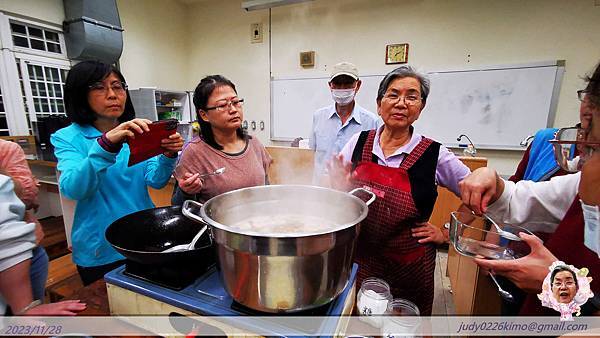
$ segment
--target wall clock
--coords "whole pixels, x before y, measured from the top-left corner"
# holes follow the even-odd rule
[[[401,44],[391,44],[386,46],[386,55],[385,64],[391,64],[408,63],[408,49],[409,45],[406,43]]]

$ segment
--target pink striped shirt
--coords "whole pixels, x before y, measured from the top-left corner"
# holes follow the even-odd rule
[[[18,197],[21,199],[28,209],[37,205],[37,200],[38,190],[37,181],[34,177],[27,163],[23,149],[16,143],[0,139],[0,170],[2,170],[16,182],[21,186],[21,191]]]

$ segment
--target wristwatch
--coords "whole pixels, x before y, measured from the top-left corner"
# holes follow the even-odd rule
[[[16,315],[22,315],[26,312],[35,307],[43,303],[42,302],[42,301],[38,299],[33,301],[15,314]]]

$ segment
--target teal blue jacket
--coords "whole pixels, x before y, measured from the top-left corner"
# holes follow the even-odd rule
[[[130,167],[127,166],[130,151],[126,142],[118,153],[112,153],[105,150],[98,144],[97,139],[102,133],[91,125],[83,126],[72,122],[71,125],[58,131],[51,136],[51,142],[55,149],[55,154],[58,160],[57,170],[60,172],[59,189],[64,196],[77,202],[71,235],[74,263],[80,266],[92,267],[111,263],[124,258],[115,251],[105,239],[105,230],[111,223],[125,215],[141,210],[154,207],[147,190],[147,185],[158,190],[166,185],[174,168],[176,160],[160,155]]]

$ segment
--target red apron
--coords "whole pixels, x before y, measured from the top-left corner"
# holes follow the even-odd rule
[[[403,298],[414,302],[419,308],[421,315],[430,315],[433,301],[434,289],[434,275],[436,251],[434,246],[429,244],[420,244],[411,235],[411,229],[419,219],[423,219],[413,199],[412,189],[418,188],[410,185],[409,170],[434,141],[424,138],[411,153],[406,156],[399,168],[386,167],[373,162],[372,151],[375,131],[370,131],[363,148],[361,160],[356,166],[352,176],[354,184],[358,187],[363,187],[375,193],[377,197],[369,207],[368,217],[362,222],[358,240],[355,260],[359,265],[357,286],[367,277],[379,277],[389,283],[394,298]],[[431,205],[435,203],[435,195]],[[430,217],[426,214],[425,219]]]
[[[585,267],[589,269],[589,276],[593,278],[590,286],[595,295],[600,294],[600,260],[597,254],[584,245],[584,221],[579,196],[577,196],[555,231],[545,245],[558,259],[579,269]],[[541,306],[540,301],[535,294],[528,294],[519,315],[536,316],[546,315],[559,317],[559,312]]]

